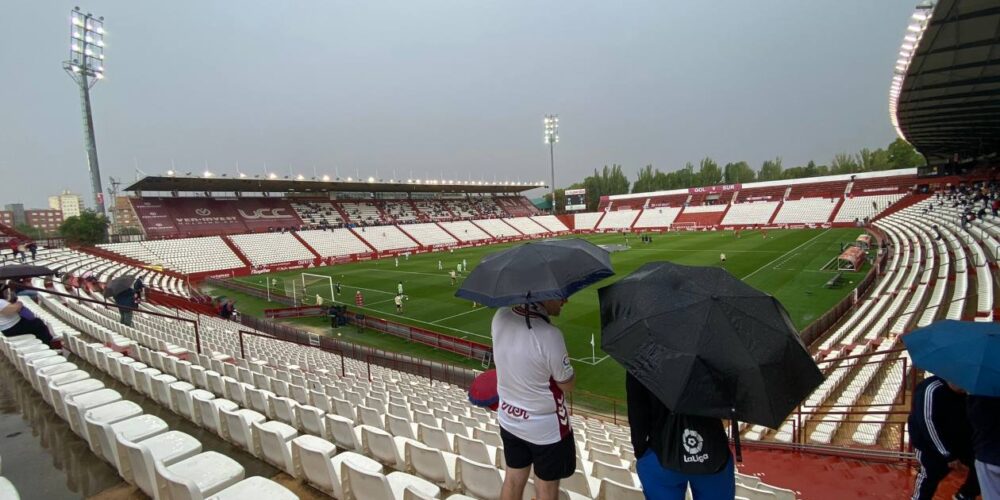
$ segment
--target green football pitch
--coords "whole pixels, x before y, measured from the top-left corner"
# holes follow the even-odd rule
[[[840,253],[842,243],[853,242],[861,231],[857,229],[770,230],[765,237],[757,231],[743,231],[738,239],[732,231],[699,231],[652,234],[652,243],[642,243],[637,235],[629,235],[627,249],[611,253],[611,258],[616,275],[574,295],[553,323],[562,330],[577,374],[579,390],[615,398],[623,397],[624,372],[622,368],[600,350],[600,325],[597,290],[632,272],[647,262],[664,260],[689,265],[720,266],[720,253],[727,256],[724,268],[750,285],[775,296],[786,308],[796,326],[802,328],[831,308],[854,288],[866,270],[844,273],[844,285],[838,288],[823,287],[836,272],[825,266]],[[394,258],[239,278],[241,282],[262,288],[275,277],[281,290],[293,280],[301,281],[301,272],[328,275],[341,284],[341,295],[335,298],[355,311],[354,294],[359,289],[365,298],[364,312],[369,315],[483,343],[490,344],[490,323],[495,310],[483,307],[473,308],[471,303],[453,296],[458,286],[452,286],[447,272],[465,259],[469,272],[487,254],[511,246],[505,244],[399,257],[397,266]],[[360,334],[351,331],[345,339],[382,348],[440,360],[456,361],[457,357],[386,335],[371,332]],[[242,314],[260,314],[263,309],[277,306],[227,290],[210,290],[210,294],[235,296]],[[620,234],[602,234],[584,237],[595,244],[625,245],[625,237]],[[408,298],[402,313],[397,314],[393,299],[400,281]],[[313,299],[318,292],[329,299],[329,283],[317,283],[308,285],[307,294]],[[330,331],[319,318],[290,321],[312,329]],[[479,361],[463,360],[465,364],[479,367]],[[593,354],[590,346],[593,334],[597,348]]]

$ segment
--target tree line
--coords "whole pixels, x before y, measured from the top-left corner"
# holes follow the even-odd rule
[[[721,166],[710,157],[702,158],[697,167],[690,162],[680,169],[666,172],[648,165],[639,169],[634,180],[630,182],[621,165],[604,166],[602,170],[595,169],[592,175],[563,189],[556,189],[556,205],[560,212],[564,211],[565,203],[564,189],[587,189],[587,210],[596,210],[602,196],[710,186],[722,184],[742,184],[752,182],[803,178],[917,167],[925,165],[925,159],[907,142],[898,138],[883,149],[862,148],[857,154],[843,153],[836,154],[828,166],[811,161],[804,165],[785,168],[780,157],[766,161],[756,170],[745,161],[736,161]],[[550,200],[550,195],[546,194],[545,199]]]

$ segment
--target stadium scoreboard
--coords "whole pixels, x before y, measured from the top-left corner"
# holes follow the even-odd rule
[[[586,189],[569,189],[564,191],[566,203],[565,210],[570,211],[586,210]]]

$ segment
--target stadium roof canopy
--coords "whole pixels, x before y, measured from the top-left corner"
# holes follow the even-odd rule
[[[415,180],[387,182],[369,178],[365,181],[345,180],[317,180],[309,178],[266,178],[244,177],[167,175],[165,176],[146,176],[129,186],[124,190],[135,192],[248,192],[397,192],[444,193],[519,193],[533,189],[546,187],[543,182],[500,182],[445,180]]]
[[[947,161],[957,154],[959,160],[975,159],[1000,152],[1000,4],[995,0],[939,0],[935,3],[926,2],[918,6],[906,31],[890,92],[890,114],[897,133],[927,157],[929,163]]]

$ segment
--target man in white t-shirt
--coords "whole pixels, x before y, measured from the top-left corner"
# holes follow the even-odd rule
[[[576,467],[575,446],[564,394],[574,388],[574,373],[561,331],[550,323],[550,317],[558,316],[566,300],[558,299],[527,305],[498,309],[492,323],[493,356],[497,369],[499,403],[498,416],[507,467],[501,498],[505,500],[521,499],[533,465],[536,478],[535,488],[538,500],[557,499],[560,480],[572,476]]]

